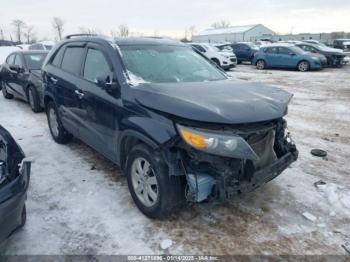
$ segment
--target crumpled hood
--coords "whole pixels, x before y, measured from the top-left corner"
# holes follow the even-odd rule
[[[336,53],[343,54],[343,50],[341,49],[334,48],[328,47],[324,47],[323,46],[322,51],[329,53]]]
[[[216,123],[237,124],[257,122],[275,119],[279,118],[285,115],[288,104],[292,96],[292,94],[277,88],[267,86],[257,83],[249,83],[237,81],[224,80],[220,81],[188,83],[152,83],[142,84],[132,88],[133,96],[137,102],[146,107],[181,117],[186,119],[199,121]]]

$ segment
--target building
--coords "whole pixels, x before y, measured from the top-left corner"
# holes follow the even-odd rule
[[[276,33],[265,26],[261,24],[256,24],[254,25],[238,26],[234,26],[225,28],[209,29],[203,31],[198,34],[193,36],[192,39],[193,42],[207,42],[211,43],[230,42],[254,41],[266,38],[271,38]]]
[[[316,40],[322,42],[326,44],[333,44],[333,40],[336,39],[341,38],[345,38],[348,36],[350,39],[350,33],[340,32],[333,32],[331,33],[306,33],[294,34],[276,35],[272,36],[271,40],[276,41],[281,41],[296,40],[300,41],[307,40]]]

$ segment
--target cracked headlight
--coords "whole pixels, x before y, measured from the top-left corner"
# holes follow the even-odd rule
[[[204,151],[210,154],[218,155],[228,157],[236,158],[257,160],[259,158],[256,154],[246,141],[241,137],[237,135],[233,134],[229,134],[216,133],[213,131],[199,129],[187,127],[177,124],[177,128],[181,136],[186,143],[196,149]]]

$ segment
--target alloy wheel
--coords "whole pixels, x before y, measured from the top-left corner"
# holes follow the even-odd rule
[[[151,207],[155,205],[158,199],[159,195],[159,189],[157,179],[154,171],[151,167],[149,162],[145,159],[140,157],[134,160],[131,167],[131,175],[132,185],[135,193],[137,197],[143,205],[147,207]]]
[[[304,62],[300,62],[298,67],[299,71],[300,71],[304,72],[308,70],[309,66],[307,62],[303,61]]]
[[[49,117],[50,127],[52,134],[56,137],[58,137],[59,133],[59,129],[57,116],[54,108],[50,108],[49,111]]]

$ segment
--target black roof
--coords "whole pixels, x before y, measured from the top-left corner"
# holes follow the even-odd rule
[[[181,42],[180,41],[168,38],[156,37],[122,37],[112,38],[107,36],[90,34],[76,34],[74,35],[70,35],[66,37],[64,42],[79,41],[87,41],[92,40],[97,42],[106,41],[110,43],[114,43],[118,45],[168,45],[187,46]]]
[[[168,38],[152,37],[128,37],[126,38],[115,38],[114,41],[117,45],[168,45],[187,46],[181,42],[180,41]]]

